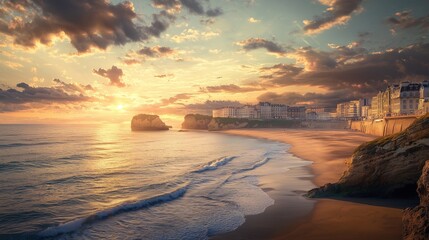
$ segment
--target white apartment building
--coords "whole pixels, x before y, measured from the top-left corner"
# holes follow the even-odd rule
[[[259,118],[259,113],[256,108],[255,106],[249,105],[245,105],[245,106],[238,108],[237,109],[237,118],[258,119],[256,118]]]
[[[390,111],[392,116],[401,115],[417,114],[419,107],[420,97],[420,91],[422,84],[418,83],[402,82],[399,87],[391,88],[391,107]]]
[[[273,118],[272,113],[272,108],[270,103],[268,102],[260,102],[256,107],[260,114],[260,118],[263,119],[271,119]]]
[[[287,114],[288,110],[288,106],[287,105],[279,104],[271,104],[271,106],[272,118],[277,119],[286,119],[288,117]]]
[[[237,118],[237,108],[235,107],[224,107],[226,108],[216,109],[212,111],[212,115],[213,117],[228,118]]]

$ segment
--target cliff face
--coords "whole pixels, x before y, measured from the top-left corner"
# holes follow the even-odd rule
[[[209,124],[212,119],[212,117],[211,116],[196,114],[189,114],[185,116],[184,121],[182,124],[182,129],[196,129],[207,130]]]
[[[336,184],[328,184],[320,188],[313,189],[306,194],[310,197],[320,197],[332,195],[359,197],[375,196],[382,197],[399,197],[415,194],[416,184],[421,174],[423,166],[429,155],[429,113],[418,119],[406,130],[396,134],[385,137],[378,138],[373,141],[363,144],[357,148],[351,159],[346,162],[348,169]]]
[[[418,186],[417,191],[420,198],[420,205],[414,208],[409,208],[404,211],[403,219],[403,235],[404,239],[409,240],[420,240],[429,239],[429,159],[425,165],[423,169],[422,174],[418,182]]]
[[[303,127],[302,121],[296,120],[275,119],[265,120],[251,119],[229,118],[213,118],[208,126],[208,131],[215,131],[232,129],[247,128],[298,128]]]
[[[225,118],[213,118],[208,125],[208,130],[213,131],[225,130],[232,129],[236,129],[248,127],[249,123],[249,120],[247,119],[243,119]]]
[[[131,127],[132,131],[150,131],[165,130],[169,130],[170,127],[165,124],[159,117],[160,116],[154,115],[140,114],[135,116],[134,116],[131,122]]]

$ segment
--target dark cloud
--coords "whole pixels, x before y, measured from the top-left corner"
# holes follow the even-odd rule
[[[153,5],[156,7],[165,9],[170,12],[175,12],[180,11],[183,5],[190,13],[198,15],[202,15],[210,17],[216,17],[222,15],[223,13],[222,9],[218,8],[211,9],[205,10],[205,9],[200,0],[152,0]]]
[[[163,78],[172,77],[175,75],[173,74],[162,74],[158,75],[153,76],[157,78]]]
[[[286,54],[287,52],[283,47],[276,43],[271,41],[259,38],[249,38],[251,39],[244,40],[237,43],[237,45],[241,46],[243,49],[247,51],[254,50],[262,48],[266,49],[268,52],[276,54],[282,56]]]
[[[289,57],[295,58],[298,64],[304,65],[305,70],[310,71],[317,71],[331,69],[337,67],[337,62],[335,58],[335,54],[323,51],[317,50],[311,47],[304,47],[300,48],[289,54]],[[339,48],[347,48],[345,47],[336,47]],[[340,51],[337,48],[336,52]]]
[[[54,104],[62,104],[86,102],[94,99],[86,95],[86,91],[87,91],[93,88],[89,85],[81,85],[62,82],[61,80],[55,79],[54,81],[57,85],[50,87],[33,87],[23,82],[16,85],[17,89],[12,88],[5,90],[0,89],[0,112],[21,110],[34,107],[37,104],[39,107]]]
[[[398,82],[407,79],[423,79],[429,77],[429,44],[416,44],[405,47],[387,50],[382,52],[378,52],[358,54],[343,61],[347,56],[341,56],[342,52],[335,49],[331,52],[323,53],[330,59],[336,59],[336,64],[319,64],[319,60],[309,59],[305,59],[301,62],[304,68],[300,70],[299,66],[291,65],[277,65],[270,68],[266,68],[260,69],[265,73],[271,74],[261,76],[261,84],[271,84],[275,86],[285,86],[298,85],[317,86],[322,87],[331,91],[347,91],[349,95],[356,94],[364,97],[376,94],[379,90],[383,90],[389,84]],[[297,58],[301,57],[298,53]],[[293,52],[290,56],[294,56]],[[311,68],[306,65],[313,66]]]
[[[401,11],[403,12],[399,12],[395,13],[395,16],[388,18],[387,21],[391,26],[391,29],[392,33],[396,33],[397,29],[419,28],[425,31],[429,31],[429,15],[423,16],[424,17],[415,18],[411,15],[411,11]]]
[[[125,84],[122,80],[123,73],[122,69],[119,68],[115,66],[110,67],[112,68],[106,70],[101,68],[97,69],[99,70],[93,69],[93,72],[100,76],[107,78],[110,80],[110,85],[120,87],[124,87],[125,85]]]
[[[206,19],[201,19],[200,22],[201,24],[206,25],[211,25],[215,23],[215,19],[213,18],[208,18]]]
[[[164,11],[152,15],[153,21],[147,26],[139,24],[138,18],[132,3],[128,1],[121,2],[117,4],[113,4],[108,1],[102,0],[83,0],[79,1],[71,0],[38,0],[14,1],[13,7],[8,7],[12,3],[8,0],[1,0],[4,9],[8,9],[8,13],[0,17],[0,32],[12,36],[17,44],[28,47],[35,47],[37,43],[48,45],[52,42],[55,37],[60,37],[63,32],[70,39],[71,43],[79,53],[88,52],[93,48],[104,49],[112,45],[123,45],[129,42],[135,42],[149,39],[151,37],[159,37],[161,33],[167,29],[174,16]],[[17,9],[25,8],[25,12],[21,12]]]
[[[327,107],[335,107],[337,103],[342,102],[348,101],[356,99],[363,97],[356,92],[350,95],[350,92],[342,90],[343,91],[336,91],[324,94],[320,93],[315,93],[311,92],[307,93],[288,92],[282,93],[267,92],[263,94],[258,97],[258,101],[277,103],[290,105],[303,104],[315,105]]]
[[[209,111],[211,115],[211,111],[214,109],[217,109],[225,107],[238,107],[243,105],[240,102],[236,101],[227,101],[229,100],[223,101],[212,100],[208,100],[203,103],[198,103],[190,104],[186,105],[186,109],[191,110]]]
[[[265,90],[264,88],[258,87],[243,87],[233,84],[229,84],[229,85],[209,86],[205,87],[200,89],[201,92],[212,93],[226,92],[231,93],[241,93],[257,91]]]
[[[145,47],[136,52],[139,53],[137,54],[143,55],[148,57],[157,58],[175,54],[176,52],[175,50],[168,47],[154,46],[156,47]]]
[[[125,64],[130,65],[140,63],[145,60],[149,58],[161,58],[166,57],[173,56],[177,54],[177,50],[167,47],[157,46],[153,46],[155,47],[144,47],[141,49],[137,51],[132,51],[126,54],[124,58],[122,59]]]
[[[363,0],[318,0],[322,4],[328,6],[327,10],[322,15],[313,17],[313,20],[304,20],[304,32],[308,34],[312,34],[317,33],[331,28],[336,25],[345,24],[351,18],[351,14],[356,12],[361,9],[361,4]]]

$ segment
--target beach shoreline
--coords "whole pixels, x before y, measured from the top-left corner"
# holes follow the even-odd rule
[[[263,239],[379,239],[402,239],[402,210],[411,204],[409,200],[363,199],[325,199],[310,199],[316,202],[311,213],[280,224],[276,222],[276,224],[270,223],[271,219],[277,221],[279,217],[274,209],[281,209],[281,206],[288,206],[293,203],[277,201],[262,214],[246,217],[246,222],[236,230],[232,232],[213,237],[213,239],[261,239],[261,235],[254,235],[259,231],[255,228],[266,230]],[[311,164],[299,170],[303,175],[306,171],[313,176],[310,180],[318,187],[330,182],[336,182],[346,169],[345,160],[351,156],[355,148],[364,142],[372,140],[377,137],[357,132],[342,130],[312,129],[234,129],[220,132],[220,133],[258,138],[286,143],[291,145],[288,152],[304,160],[311,161]],[[282,214],[289,214],[283,210]]]

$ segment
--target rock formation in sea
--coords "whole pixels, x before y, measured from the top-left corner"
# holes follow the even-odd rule
[[[182,129],[194,129],[207,130],[209,124],[212,119],[212,117],[207,115],[195,114],[188,114],[184,117],[184,121],[182,124]]]
[[[408,240],[420,240],[429,239],[429,159],[425,165],[423,169],[422,174],[419,179],[417,191],[420,199],[420,205],[414,208],[409,208],[405,210],[402,218],[403,224],[403,239]]]
[[[351,158],[346,163],[348,168],[337,183],[328,184],[322,187],[311,190],[307,193],[307,197],[322,197],[334,195],[356,197],[401,197],[415,195],[415,191],[417,187],[417,182],[421,174],[425,161],[429,159],[429,114],[419,118],[407,129],[399,133],[384,137],[378,138],[370,142],[360,145],[355,151]]]
[[[140,114],[133,117],[131,123],[131,127],[132,131],[152,131],[165,130],[169,130],[170,126],[168,126],[161,120],[159,116],[155,115]]]

